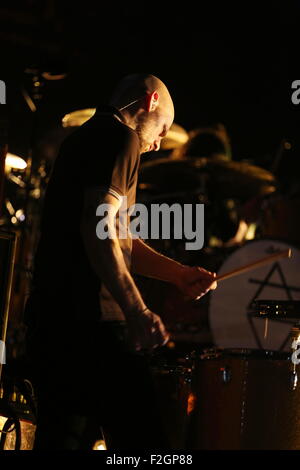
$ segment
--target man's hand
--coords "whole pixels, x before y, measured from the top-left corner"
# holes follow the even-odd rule
[[[148,350],[148,351],[164,345],[168,342],[169,336],[159,316],[148,309],[139,313],[133,313],[126,315],[129,333],[129,340],[131,345],[135,351]]]
[[[215,281],[216,273],[212,273],[208,271],[203,268],[199,267],[182,266],[182,268],[179,272],[177,278],[174,283],[175,285],[187,299],[192,300],[198,300],[210,290],[214,290],[217,286],[217,282]]]

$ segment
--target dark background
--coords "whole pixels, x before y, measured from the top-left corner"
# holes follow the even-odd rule
[[[142,3],[137,6],[128,3],[100,2],[75,2],[25,0],[1,2],[0,13],[1,78],[7,82],[10,123],[9,132],[10,151],[26,157],[34,128],[36,140],[46,144],[40,147],[41,156],[51,159],[55,157],[58,145],[66,133],[61,127],[61,120],[65,113],[82,108],[93,107],[102,102],[106,102],[115,83],[127,73],[138,72],[151,72],[165,81],[174,99],[176,112],[175,121],[186,129],[221,122],[226,126],[232,142],[233,158],[250,160],[268,168],[283,137],[291,142],[297,158],[300,107],[291,103],[291,82],[299,78],[299,30],[300,20],[298,2],[259,2],[242,2],[241,7],[233,3],[225,6],[216,2]],[[45,81],[36,124],[21,94],[22,85],[30,92],[31,84],[26,69],[35,65],[42,71],[62,71],[68,74],[66,79],[58,81]]]

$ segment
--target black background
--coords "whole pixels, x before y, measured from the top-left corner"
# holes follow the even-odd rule
[[[298,135],[300,107],[291,103],[291,82],[300,78],[299,63],[299,30],[300,20],[298,2],[244,2],[239,6],[235,1],[224,6],[223,2],[142,3],[80,2],[23,0],[0,3],[1,78],[6,81],[8,92],[7,100],[10,113],[9,145],[11,151],[25,157],[31,144],[32,131],[36,131],[36,138],[42,142],[39,152],[41,157],[54,158],[59,144],[66,133],[60,123],[65,113],[82,108],[93,107],[102,102],[106,102],[115,83],[127,73],[140,72],[153,73],[165,81],[174,99],[176,113],[174,121],[186,129],[221,122],[226,126],[232,142],[233,158],[249,160],[267,168],[274,158],[282,139],[286,137],[293,145],[293,158],[298,159]],[[22,85],[30,91],[30,81],[24,70],[32,65],[44,70],[68,72],[67,78],[59,81],[45,81],[36,124],[21,94]]]

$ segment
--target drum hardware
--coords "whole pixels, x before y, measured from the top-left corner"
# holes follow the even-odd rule
[[[0,367],[0,449],[28,448],[32,448],[35,428],[34,419],[35,406],[30,407],[33,404],[32,387],[29,381],[10,377],[6,374],[7,370],[3,368],[4,373],[2,375],[2,365],[6,362],[1,356]],[[7,232],[1,231],[0,236],[0,264],[2,269],[0,287],[0,296],[1,300],[0,305],[0,332],[1,344],[5,345],[7,333],[7,327],[10,311],[13,275],[16,256],[17,234],[13,232]]]
[[[201,360],[208,360],[220,357],[220,356],[222,353],[220,349],[219,350],[216,348],[211,348],[207,349],[204,349],[202,353],[202,354],[198,355]]]
[[[5,163],[8,150],[8,128],[9,126],[7,105],[1,105],[0,108],[0,216],[2,216],[2,209],[4,192],[5,174]]]
[[[1,388],[0,403],[0,450],[32,450],[34,442],[36,425],[36,401],[34,395],[32,384],[29,380],[5,375],[3,384]]]
[[[278,147],[277,151],[275,155],[274,161],[273,161],[271,166],[271,170],[273,174],[277,174],[278,172],[280,163],[283,157],[285,151],[290,150],[291,150],[292,146],[291,144],[287,139],[283,138],[280,143]]]
[[[201,202],[205,204],[205,246],[221,246],[227,242],[234,239],[235,235],[241,228],[241,215],[243,202],[276,192],[277,184],[274,175],[266,170],[244,162],[234,162],[229,160],[201,158],[190,158],[172,159],[167,157],[145,162],[141,164],[139,175],[139,191],[138,198],[150,203],[155,200],[163,202],[170,201],[170,194],[174,196],[171,202],[195,204]],[[198,199],[196,193],[201,194],[202,200]],[[246,237],[247,231],[243,229],[243,236]]]
[[[297,370],[293,370],[292,372],[291,370],[291,384],[292,390],[296,390],[298,383],[298,375],[296,371]]]
[[[258,317],[269,318],[277,320],[294,319],[300,319],[300,301],[292,300],[254,300],[251,306],[252,310],[253,311],[248,313]]]
[[[47,74],[43,77],[43,71],[35,69],[25,69],[24,80],[21,91],[24,99],[32,114],[32,121],[31,132],[26,160],[21,156],[9,153],[5,157],[6,196],[3,216],[0,221],[1,227],[7,230],[17,230],[18,238],[16,257],[16,263],[21,269],[14,269],[13,277],[12,296],[10,307],[11,330],[10,339],[14,345],[13,349],[9,347],[9,352],[13,357],[19,353],[23,355],[23,344],[21,336],[23,327],[21,320],[26,296],[30,285],[28,274],[32,267],[32,255],[36,247],[35,243],[39,234],[38,230],[40,211],[40,204],[42,184],[44,176],[41,171],[43,163],[37,150],[37,131],[40,115],[38,105],[42,97],[44,80],[59,79],[56,75]],[[20,335],[19,341],[14,340]]]
[[[298,347],[300,343],[300,320],[298,319],[291,331],[290,338],[291,336],[291,361],[292,365],[291,378],[291,382],[292,390],[296,390],[298,383],[298,379],[297,366],[300,362],[298,358]]]
[[[223,383],[226,384],[230,382],[231,380],[232,373],[231,369],[227,366],[225,366],[220,368],[221,376]]]
[[[187,192],[188,191],[182,191],[159,194],[156,193],[157,187],[152,184],[148,184],[140,183],[138,186],[139,193],[137,199],[139,203],[160,202],[165,202],[178,201],[182,202],[190,200],[193,198],[199,203],[207,203],[209,202],[207,198],[200,189],[191,190]]]
[[[16,252],[17,237],[16,233],[1,231],[0,234],[0,264],[1,268],[0,297],[0,333],[1,345],[5,345],[6,340],[8,320],[10,311],[10,305],[12,290],[13,275]],[[3,358],[1,356],[0,365],[0,383],[1,385],[2,367],[5,363],[5,353]]]
[[[141,165],[140,174],[140,182],[144,184],[152,184],[156,187],[158,192],[162,194],[169,191],[178,191],[196,189],[204,185],[206,189],[209,199],[213,199],[215,192],[215,188],[218,188],[218,196],[222,199],[234,199],[247,200],[257,196],[261,196],[273,193],[276,189],[277,184],[273,174],[259,167],[243,162],[237,162],[217,159],[199,158],[188,158],[177,159],[163,158],[152,161],[148,161]]]
[[[290,339],[291,343],[291,360],[292,368],[290,376],[290,382],[292,390],[296,390],[298,382],[298,376],[296,368],[297,363],[293,359],[293,353],[296,354],[298,347],[300,335],[300,301],[268,300],[255,300],[251,306],[252,310],[248,313],[252,316],[265,319],[266,329],[268,328],[268,320],[271,319],[276,321],[297,320],[297,321],[292,328],[289,336],[286,342]]]

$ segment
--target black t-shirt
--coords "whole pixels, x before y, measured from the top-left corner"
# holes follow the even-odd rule
[[[127,196],[128,207],[135,203],[135,197],[140,155],[139,139],[135,132],[119,120],[122,116],[117,109],[110,107],[97,108],[96,114],[63,142],[52,172],[45,196],[43,214],[41,224],[41,234],[35,258],[34,269],[33,290],[45,296],[62,296],[78,309],[99,317],[101,310],[99,304],[99,293],[103,284],[91,267],[80,234],[80,228],[85,188],[92,187],[110,193],[116,197]],[[120,241],[125,260],[130,265],[131,239]]]

